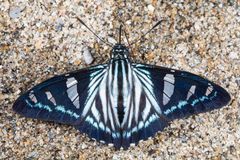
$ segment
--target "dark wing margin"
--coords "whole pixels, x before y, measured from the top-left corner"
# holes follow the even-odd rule
[[[87,97],[85,90],[87,90],[87,86],[89,85],[91,78],[102,71],[107,65],[99,65],[88,68],[53,77],[37,85],[31,89],[20,96],[15,102],[13,106],[13,110],[21,115],[25,117],[60,123],[66,124],[73,125],[76,121],[81,115],[82,110],[85,99],[83,98]]]

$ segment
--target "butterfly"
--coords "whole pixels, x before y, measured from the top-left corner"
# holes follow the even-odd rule
[[[218,85],[197,75],[184,71],[152,65],[138,63],[134,63],[129,57],[130,51],[125,45],[121,43],[121,37],[119,43],[115,44],[111,51],[111,57],[108,63],[85,68],[51,78],[37,85],[20,96],[13,105],[13,110],[19,114],[25,117],[65,124],[73,126],[78,130],[86,134],[91,138],[117,148],[122,148],[126,149],[130,146],[138,144],[140,140],[145,140],[153,136],[158,132],[163,130],[170,122],[176,119],[187,117],[191,115],[209,111],[219,108],[228,104],[231,98],[227,91]],[[79,19],[78,20],[84,25],[86,24]],[[153,28],[160,24],[158,22]],[[121,26],[120,28],[120,38],[121,36]]]

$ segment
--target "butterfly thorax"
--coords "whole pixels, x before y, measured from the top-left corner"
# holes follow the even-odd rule
[[[116,60],[117,59],[123,59],[128,58],[129,52],[128,48],[125,46],[121,44],[116,44],[113,48],[111,52],[111,58]]]

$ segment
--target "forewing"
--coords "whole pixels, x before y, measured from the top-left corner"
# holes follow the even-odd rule
[[[116,109],[109,96],[111,96],[111,86],[108,85],[109,70],[107,64],[104,64],[84,69],[70,73],[54,77],[34,87],[18,98],[13,106],[13,110],[26,117],[43,120],[72,125],[77,129],[86,134],[90,136],[89,137],[108,144],[113,144],[116,146],[120,146],[120,135]]]
[[[146,139],[152,136],[157,132],[163,130],[167,126],[168,122],[174,119],[186,117],[195,114],[212,110],[226,105],[230,100],[229,94],[221,87],[199,76],[187,72],[144,64],[133,64],[132,65],[133,78],[132,79],[133,85],[130,103],[126,107],[125,118],[126,120],[123,124],[123,147],[127,148],[130,144],[137,144],[139,140]]]
[[[182,71],[150,65],[146,65],[136,64],[135,66],[140,72],[148,71],[151,78],[154,86],[154,94],[155,94],[164,116],[171,120],[178,118],[182,118],[190,115],[208,111],[215,109],[220,108],[228,104],[230,100],[230,96],[227,91],[218,85],[208,80],[194,74],[188,72]]]
[[[100,65],[84,69],[58,76],[56,76],[41,83],[37,85],[19,97],[16,101],[13,106],[13,110],[22,115],[26,117],[49,121],[53,121],[59,123],[69,124],[74,125],[75,121],[80,118],[86,100],[88,87],[90,83],[92,78],[104,73],[106,65]]]

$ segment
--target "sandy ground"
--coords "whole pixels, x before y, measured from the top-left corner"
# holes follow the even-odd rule
[[[208,2],[198,0],[194,2],[188,1],[181,2],[149,0],[142,2],[117,3],[113,1],[92,1],[68,0],[64,1],[52,0],[29,1],[15,0],[11,2],[5,1],[0,1],[0,143],[0,159],[96,159],[216,159],[239,159],[240,151],[239,107],[240,67],[240,1],[225,1],[221,3],[215,0]],[[73,17],[78,16],[97,33],[106,40],[110,42],[115,42],[117,38],[118,26],[122,23],[129,37],[129,41],[133,41],[152,26],[159,20],[165,19],[166,21],[140,42],[132,47],[132,56],[134,61],[165,66],[188,71],[206,77],[227,89],[232,97],[231,103],[222,109],[203,114],[195,115],[185,119],[173,121],[171,125],[150,140],[142,142],[137,147],[132,147],[125,151],[116,151],[112,148],[96,142],[69,126],[27,119],[16,114],[12,111],[12,104],[21,93],[44,80],[54,75],[89,66],[82,55],[84,48],[89,47],[94,60],[91,65],[103,63],[108,60],[111,48],[97,39],[82,25]]]

